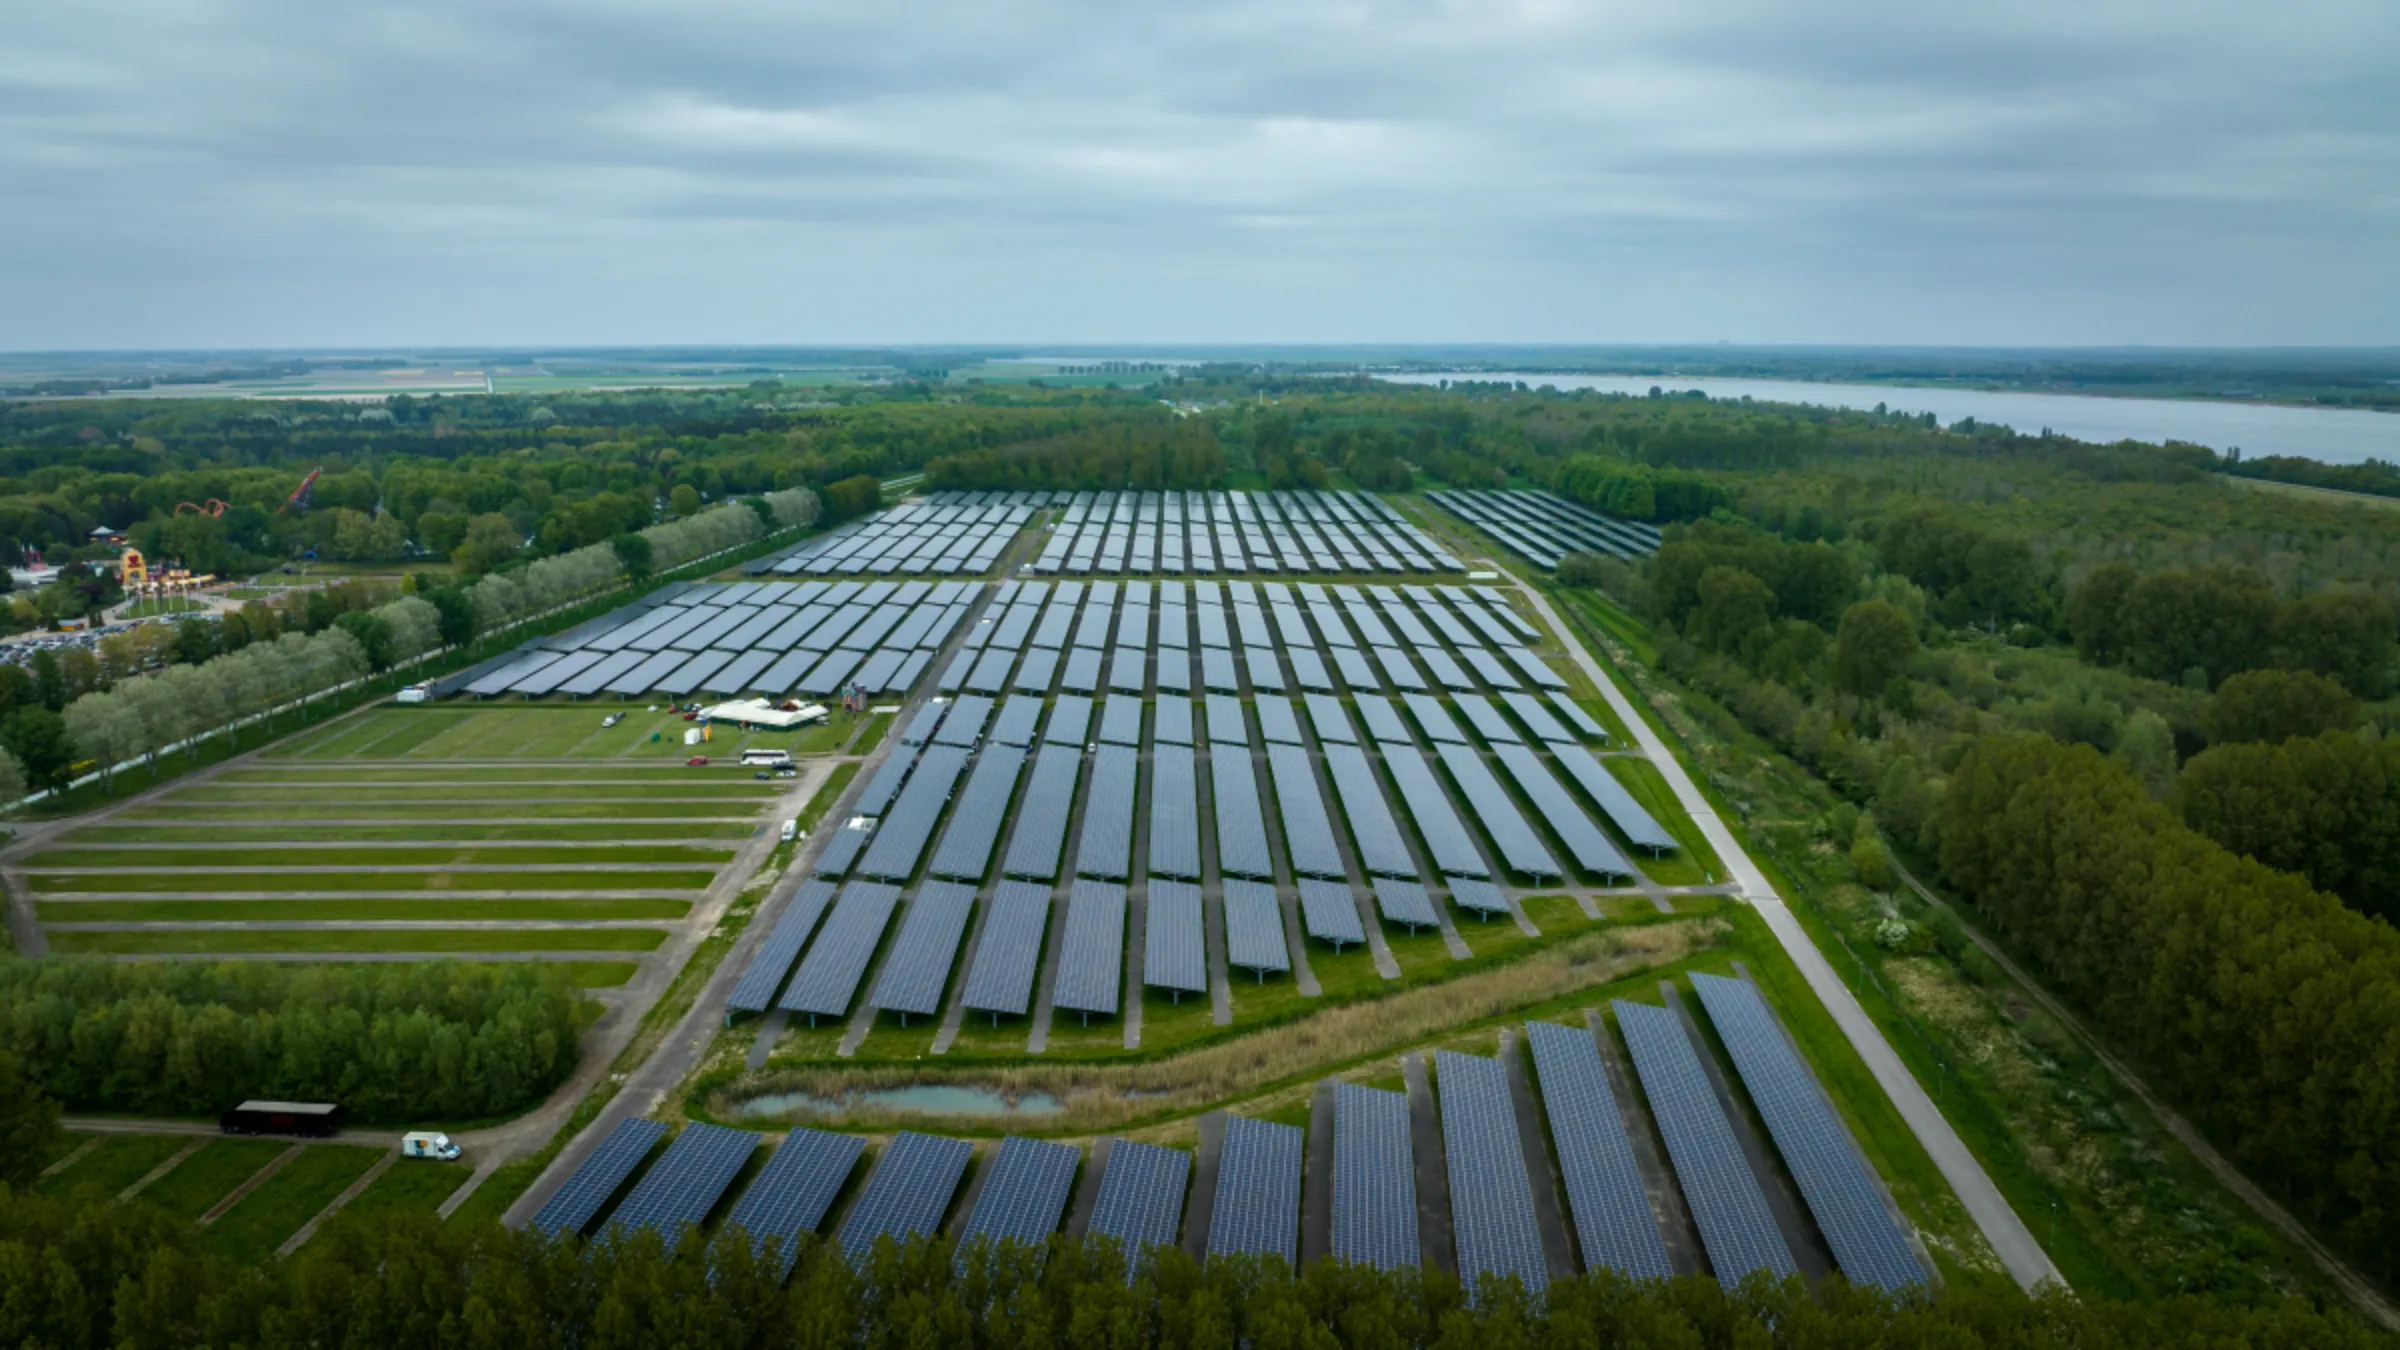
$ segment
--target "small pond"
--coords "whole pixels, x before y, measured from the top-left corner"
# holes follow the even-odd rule
[[[1063,1110],[1063,1102],[1051,1093],[1027,1092],[1012,1097],[992,1088],[953,1084],[920,1084],[901,1087],[857,1092],[838,1097],[822,1097],[804,1093],[773,1094],[750,1099],[739,1108],[743,1116],[776,1117],[798,1114],[835,1114],[864,1107],[931,1115],[974,1116],[1052,1116]]]

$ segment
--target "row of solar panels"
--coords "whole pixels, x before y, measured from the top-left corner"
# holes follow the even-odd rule
[[[616,694],[621,696],[710,694],[829,695],[854,686],[875,693],[911,688],[966,618],[975,590],[966,582],[742,583],[681,588],[665,600],[634,603],[562,634],[526,644],[507,660],[491,663],[462,685],[476,697]]]
[[[1541,1212],[1562,1198],[1583,1268],[1660,1279],[1675,1273],[1634,1144],[1640,1107],[1615,1086],[1592,1030],[1531,1021],[1524,1027],[1543,1109],[1512,1087],[1507,1061],[1443,1050],[1433,1056],[1439,1135],[1417,1139],[1405,1094],[1338,1082],[1332,1090],[1332,1175],[1324,1181],[1331,1256],[1394,1270],[1423,1258],[1417,1161],[1438,1150],[1444,1167],[1455,1268],[1472,1282],[1511,1277],[1536,1294],[1573,1263],[1544,1240]],[[1925,1281],[1924,1268],[1856,1144],[1758,992],[1747,981],[1697,974],[1693,983],[1836,1265],[1852,1282],[1895,1290]],[[1671,1009],[1619,1000],[1613,1005],[1631,1064],[1712,1272],[1728,1286],[1759,1270],[1781,1278],[1800,1267],[1766,1197],[1771,1181],[1744,1154],[1731,1116],[1709,1080],[1695,1032]],[[1209,1254],[1266,1254],[1297,1265],[1306,1137],[1297,1126],[1226,1117],[1204,1218]],[[878,1240],[939,1232],[971,1161],[968,1143],[903,1131],[879,1160],[834,1240],[854,1262]],[[819,1231],[864,1148],[850,1136],[794,1129],[726,1215],[762,1246],[776,1242],[787,1271],[802,1234]],[[712,1216],[762,1137],[720,1126],[690,1125],[608,1217],[611,1231],[657,1228],[671,1244]],[[1011,1136],[994,1151],[957,1234],[963,1248],[979,1240],[1037,1243],[1060,1228],[1083,1156],[1074,1147]],[[1112,1238],[1131,1249],[1177,1240],[1190,1162],[1180,1152],[1114,1139],[1095,1147],[1097,1186],[1087,1234]],[[534,1226],[551,1235],[589,1231],[665,1130],[639,1118],[622,1122],[535,1216]],[[1542,1158],[1544,1115],[1552,1157]]]
[[[805,540],[784,551],[745,565],[751,575],[978,574],[989,571],[1033,514],[1032,508],[1000,506],[940,506],[913,501]]]
[[[1628,560],[1656,552],[1661,542],[1660,532],[1649,524],[1616,519],[1545,492],[1479,490],[1430,492],[1429,499],[1491,535],[1544,568],[1555,569],[1564,555],[1571,552],[1606,555]]]
[[[1102,574],[1283,572],[1288,573],[1421,573],[1464,570],[1464,566],[1413,523],[1382,521],[1258,523],[1239,517],[1216,521],[1167,519],[1163,524],[1112,522],[1094,516],[1079,524],[1061,523],[1029,568],[1036,573]]]

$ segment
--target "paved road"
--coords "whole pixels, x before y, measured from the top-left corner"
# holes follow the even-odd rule
[[[1952,1187],[2011,1277],[2028,1290],[2043,1281],[2067,1282],[1954,1129],[1920,1085],[1661,738],[1622,689],[1588,653],[1539,589],[1515,583],[1550,625],[1658,769],[1727,868],[1740,896],[1757,910]]]

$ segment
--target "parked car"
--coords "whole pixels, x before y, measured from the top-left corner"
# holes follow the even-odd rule
[[[694,767],[706,766],[711,762],[707,755],[698,755],[689,758],[686,762],[687,766]]]

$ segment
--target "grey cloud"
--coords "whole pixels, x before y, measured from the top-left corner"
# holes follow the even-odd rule
[[[2400,321],[2400,12],[2377,0],[2299,0],[2279,6],[2008,0],[1967,8],[1854,0],[1097,4],[1071,0],[895,6],[534,0],[357,6],[284,0],[88,0],[15,14],[0,60],[0,346],[462,342],[1053,340],[1688,340],[2006,342],[2396,342]]]

